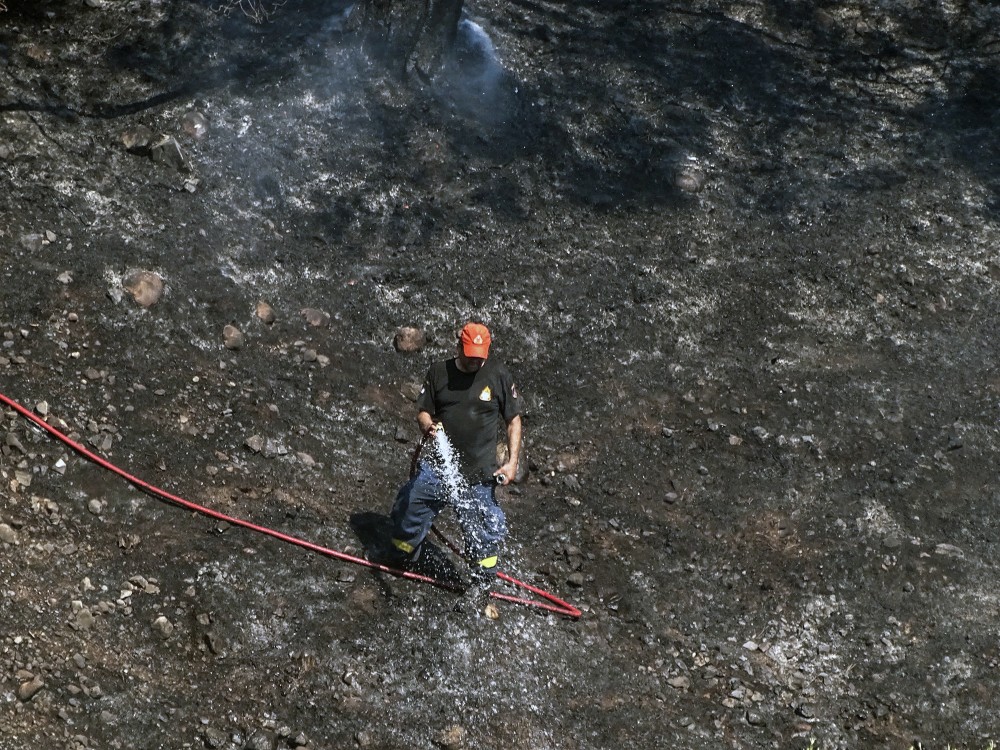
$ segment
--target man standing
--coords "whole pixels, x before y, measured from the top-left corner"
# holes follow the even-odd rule
[[[442,476],[441,469],[422,459],[415,475],[399,490],[392,509],[392,542],[402,564],[414,561],[435,517],[448,504],[454,505],[462,529],[476,593],[484,592],[495,577],[500,544],[506,532],[505,517],[495,498],[495,486],[509,484],[516,476],[520,448],[522,400],[510,373],[502,363],[488,356],[492,336],[485,325],[469,322],[460,330],[455,358],[435,363],[430,367],[417,401],[417,422],[426,439],[440,440],[436,433],[441,429],[453,448],[464,481],[456,492],[452,479]],[[502,416],[506,426],[508,460],[497,468],[496,454],[499,420]]]

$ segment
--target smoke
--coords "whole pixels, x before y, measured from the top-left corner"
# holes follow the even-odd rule
[[[443,88],[453,104],[481,122],[509,119],[513,102],[510,97],[517,92],[510,76],[503,66],[492,40],[482,27],[469,19],[462,19],[458,26],[454,46],[443,76]]]

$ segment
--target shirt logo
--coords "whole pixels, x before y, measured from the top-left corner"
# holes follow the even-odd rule
[[[519,398],[519,394],[515,384],[511,384],[511,394],[514,399],[515,399]]]
[[[480,394],[478,398],[482,401],[491,401],[492,397],[491,389],[487,385]]]

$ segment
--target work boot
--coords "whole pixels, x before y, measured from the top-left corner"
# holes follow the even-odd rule
[[[488,600],[496,577],[496,570],[484,568],[474,564],[470,570],[470,582],[461,595],[459,600],[454,607],[455,611],[467,613],[478,612]]]
[[[415,566],[421,557],[422,549],[422,544],[414,548],[410,551],[405,551],[395,544],[388,549],[383,562],[384,565],[401,570],[410,570]]]

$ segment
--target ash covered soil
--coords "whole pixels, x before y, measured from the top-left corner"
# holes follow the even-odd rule
[[[580,606],[579,621],[498,602],[498,618],[452,612],[455,594],[348,565],[155,500],[44,435],[9,408],[0,413],[0,748],[623,748],[890,747],[981,747],[1000,735],[996,558],[1000,180],[999,9],[979,2],[596,2],[468,0],[459,58],[433,83],[387,77],[342,30],[342,5],[291,0],[263,24],[217,14],[207,2],[12,2],[0,19],[0,380],[3,392],[128,471],[194,502],[352,554],[366,555],[365,524],[386,513],[417,441],[413,399],[429,361],[451,355],[454,329],[469,317],[487,322],[528,403],[523,480],[501,494],[512,530],[503,568]],[[165,283],[159,300],[143,308],[125,287],[141,270]],[[421,328],[428,340],[420,353],[397,353],[393,337],[403,325]]]

